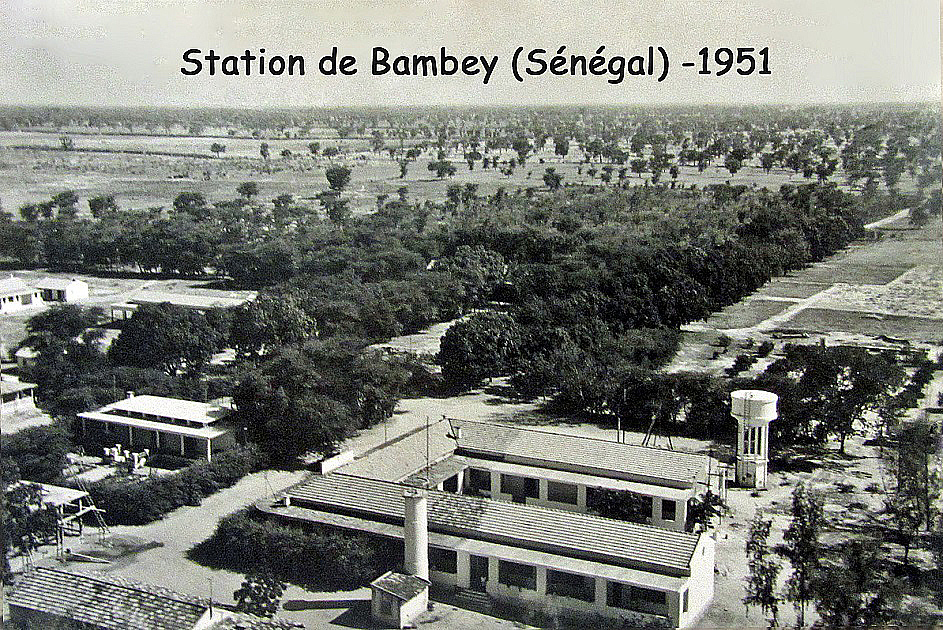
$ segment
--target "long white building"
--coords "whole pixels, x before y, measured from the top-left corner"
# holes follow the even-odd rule
[[[709,533],[696,534],[602,518],[576,512],[432,490],[428,494],[429,577],[433,585],[459,594],[468,591],[549,613],[579,619],[598,626],[617,619],[640,625],[652,624],[678,628],[692,626],[705,611],[713,595],[714,541]],[[256,504],[262,511],[282,518],[357,531],[397,541],[404,539],[405,503],[402,484],[334,473],[314,476],[285,492],[278,501]]]

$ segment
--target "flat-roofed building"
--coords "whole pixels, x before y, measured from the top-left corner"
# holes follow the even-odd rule
[[[581,513],[428,490],[429,577],[434,586],[460,591],[477,591],[497,599],[602,625],[604,620],[624,620],[630,623],[686,627],[692,625],[706,609],[713,595],[714,541],[709,533],[694,534],[614,520]],[[404,539],[405,503],[402,484],[334,473],[314,476],[285,492],[277,503],[261,502],[256,507],[278,517],[358,531],[388,539]]]
[[[256,295],[254,292],[213,292],[209,291],[197,294],[191,293],[180,293],[160,291],[145,291],[127,299],[124,303],[114,304],[110,307],[112,320],[129,319],[141,305],[169,303],[179,307],[203,312],[216,308],[228,308],[240,306],[254,300]]]
[[[685,530],[689,501],[709,490],[722,495],[724,486],[724,469],[709,456],[490,423],[451,420],[451,434],[456,440],[455,455],[431,468],[430,484],[444,490],[527,504],[581,512],[586,512],[594,504],[594,495],[603,491],[630,492],[641,497],[640,508],[649,524],[681,531]]]
[[[231,411],[228,405],[199,402],[166,397],[146,395],[132,396],[105,406],[96,411],[79,413],[78,417],[83,435],[92,435],[104,443],[119,443],[130,449],[144,449],[211,461],[213,453],[230,448],[235,444],[235,439],[225,420]]]
[[[216,605],[205,599],[191,596],[168,589],[98,573],[89,573],[40,567],[32,570],[18,580],[8,598],[10,627],[19,630],[113,630],[125,629],[146,630],[282,630],[302,628],[301,624],[285,620],[265,619]]]
[[[40,291],[22,279],[11,275],[6,278],[0,279],[0,314],[17,312],[30,307],[39,306],[43,304]]]
[[[36,384],[15,380],[5,380],[0,380],[0,414],[12,414],[36,411],[35,400],[35,396]]]
[[[89,298],[89,285],[84,281],[73,278],[66,278],[46,277],[39,280],[33,285],[40,291],[42,300],[46,302],[73,302]]]

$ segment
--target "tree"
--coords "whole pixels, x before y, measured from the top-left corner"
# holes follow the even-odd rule
[[[436,177],[441,179],[447,176],[452,177],[457,171],[456,167],[448,160],[440,159],[442,160],[431,161],[427,166],[428,170],[435,173]]]
[[[484,377],[499,376],[509,373],[517,360],[521,343],[521,332],[515,321],[507,314],[488,311],[476,314],[451,326],[442,338],[437,360],[442,367],[443,375],[446,381],[455,386],[465,386],[477,384]]]
[[[287,585],[267,569],[259,572],[247,574],[240,588],[233,593],[233,597],[236,601],[235,609],[240,612],[247,613],[266,618],[271,618],[277,612],[281,598]]]
[[[688,506],[686,529],[688,531],[704,531],[710,527],[714,518],[719,517],[728,512],[728,507],[721,497],[709,490],[701,496],[690,499]]]
[[[173,201],[173,207],[175,212],[188,214],[195,220],[202,220],[207,219],[211,211],[203,194],[198,192],[180,192]]]
[[[73,139],[69,136],[64,135],[59,137],[61,149],[65,151],[70,151],[74,149],[74,143]]]
[[[780,553],[791,563],[792,573],[786,583],[786,599],[793,602],[797,612],[800,627],[805,625],[805,609],[814,596],[812,582],[818,568],[821,555],[821,546],[819,538],[824,522],[823,500],[817,495],[806,488],[805,484],[799,484],[793,492],[791,508],[791,521],[784,533],[784,541]]]
[[[252,181],[248,181],[240,184],[237,188],[237,193],[239,194],[248,201],[259,194],[259,187],[257,183]]]
[[[88,200],[89,209],[92,216],[97,219],[108,213],[117,211],[118,207],[114,195],[103,195],[90,198]]]
[[[825,561],[814,577],[812,583],[813,598],[816,610],[826,628],[878,627],[894,621],[897,616],[897,606],[901,601],[903,589],[899,580],[889,575],[886,570],[887,564],[879,545],[872,541],[853,540],[842,544],[835,560]]]
[[[268,160],[270,156],[270,148],[267,142],[263,142],[260,146],[260,155],[264,160]]]
[[[264,295],[236,310],[234,315],[231,336],[232,345],[240,352],[246,354],[263,354],[267,349],[302,343],[311,337],[317,337],[317,324],[303,309],[300,301],[295,295]]]
[[[71,190],[66,190],[54,195],[51,201],[52,205],[58,208],[58,213],[61,218],[70,218],[75,216],[77,211],[76,206],[79,200],[75,192]]]
[[[280,152],[281,157],[285,159],[289,159],[292,157],[292,153],[290,149],[286,148]]]
[[[765,615],[768,615],[770,626],[773,627],[777,625],[779,598],[776,593],[778,576],[781,569],[780,564],[772,557],[768,542],[772,521],[766,519],[758,512],[750,523],[749,534],[746,543],[746,552],[749,573],[746,578],[745,595],[742,601],[748,610],[750,606],[759,606]]]
[[[562,177],[559,173],[557,173],[553,167],[548,167],[543,176],[543,180],[549,190],[554,191],[560,188]]]
[[[335,165],[326,169],[325,176],[328,182],[330,189],[334,191],[340,192],[346,187],[350,180],[351,175],[351,171],[349,167]]]
[[[220,154],[226,151],[226,146],[217,142],[211,144],[210,150],[219,158]]]
[[[742,167],[742,160],[732,155],[728,155],[725,160],[724,167],[729,171],[731,175],[735,175]]]
[[[307,146],[311,155],[313,156],[317,156],[320,150],[320,142],[309,142]]]
[[[79,336],[88,328],[98,325],[105,317],[104,310],[98,307],[84,308],[75,304],[54,304],[48,309],[30,318],[25,325],[29,336],[26,343],[37,348],[43,343],[51,339],[62,341],[67,341]]]
[[[561,135],[558,135],[553,137],[554,147],[554,153],[562,159],[565,159],[569,151],[569,137]]]
[[[173,376],[184,368],[192,374],[198,373],[216,351],[220,350],[225,339],[222,333],[211,326],[204,313],[166,303],[154,305],[148,304],[141,305],[129,319],[125,321],[121,334],[112,344],[108,353],[109,358],[118,364],[146,368],[158,368]]]

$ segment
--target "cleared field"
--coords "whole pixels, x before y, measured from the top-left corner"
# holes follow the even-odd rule
[[[756,297],[738,302],[711,316],[706,321],[706,327],[718,329],[736,329],[756,326],[769,318],[779,314],[792,305],[788,302],[762,299]]]
[[[60,151],[58,133],[22,131],[0,133],[0,189],[4,208],[14,210],[26,203],[41,201],[67,188],[77,191],[82,212],[89,197],[114,193],[120,207],[144,208],[169,205],[180,191],[198,191],[212,201],[234,198],[236,185],[248,179],[260,183],[263,201],[287,192],[298,198],[312,198],[327,187],[324,172],[329,160],[311,157],[307,139],[286,139],[218,138],[202,136],[72,135],[76,151]],[[400,186],[407,186],[412,201],[444,201],[448,184],[477,184],[479,195],[493,195],[498,189],[543,188],[542,173],[550,166],[563,176],[563,185],[602,183],[588,173],[603,170],[603,163],[579,164],[583,157],[575,144],[564,161],[553,153],[550,144],[531,155],[507,177],[495,169],[482,169],[479,161],[472,170],[463,159],[463,151],[446,151],[458,172],[451,178],[435,179],[427,168],[431,158],[428,152],[409,165],[406,177],[401,179],[397,163],[385,152],[370,152],[367,139],[319,138],[321,148],[339,146],[346,152],[333,160],[353,168],[350,184],[344,194],[356,213],[373,211],[378,194],[395,196]],[[704,185],[728,183],[778,188],[783,184],[809,181],[791,171],[775,168],[768,174],[756,165],[746,165],[733,176],[718,162],[699,173],[696,167],[681,166],[677,183]],[[214,157],[209,150],[214,141],[227,146],[221,157]],[[259,152],[262,142],[269,143],[271,159],[263,162]],[[502,161],[517,157],[513,151],[507,150],[494,154]],[[149,154],[86,152],[100,150],[150,152]],[[630,173],[627,180],[642,183],[643,178]],[[197,157],[169,156],[160,153],[192,154]],[[281,158],[283,148],[292,151],[292,157]],[[620,167],[615,165],[612,179],[616,178]],[[389,146],[398,146],[398,141],[389,140]]]
[[[802,311],[789,321],[788,328],[810,332],[825,332],[838,331],[855,334],[861,334],[876,337],[881,335],[904,339],[937,343],[943,343],[943,320],[891,315],[882,316],[875,320],[875,316],[864,313],[817,308],[811,308]]]

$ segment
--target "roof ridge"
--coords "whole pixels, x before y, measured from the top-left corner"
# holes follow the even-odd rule
[[[425,489],[430,493],[441,496],[458,497],[462,500],[467,500],[490,504],[496,504],[502,506],[515,506],[510,509],[531,509],[563,514],[600,521],[617,523],[621,525],[640,529],[642,531],[654,530],[667,532],[699,539],[701,535],[696,533],[676,530],[665,527],[627,521],[584,512],[579,512],[548,506],[539,505],[519,504],[488,497],[479,497],[454,493],[435,489]],[[406,484],[346,473],[338,472],[320,476],[325,477],[331,475],[342,476],[407,488],[415,487]]]

